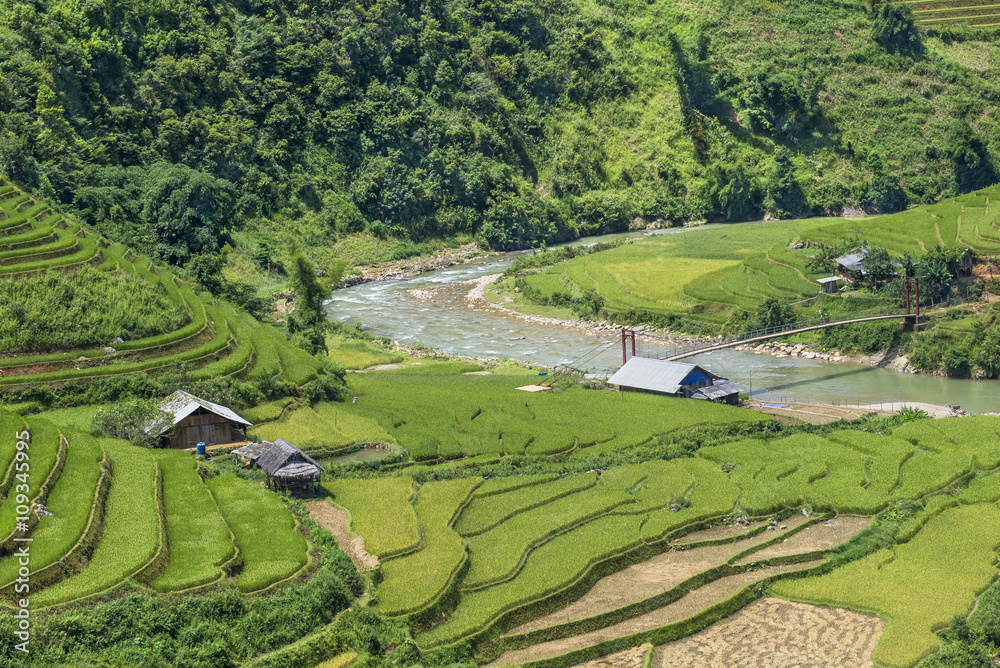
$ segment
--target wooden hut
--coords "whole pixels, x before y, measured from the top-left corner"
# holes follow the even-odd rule
[[[840,276],[831,276],[828,277],[817,279],[817,283],[821,284],[821,292],[828,294],[835,294],[838,289],[837,283],[842,280]]]
[[[229,453],[237,456],[244,465],[244,468],[249,469],[256,465],[259,459],[269,450],[274,446],[273,442],[262,441],[249,444],[233,450]]]
[[[257,460],[257,464],[266,474],[268,488],[275,490],[295,490],[304,491],[315,486],[325,468],[303,452],[282,439],[277,439],[272,447]]]
[[[164,437],[172,448],[193,448],[199,443],[212,444],[222,444],[244,442],[246,438],[242,431],[251,424],[229,408],[201,399],[179,389],[160,404],[160,409],[169,414],[170,419],[155,423],[146,430]]]

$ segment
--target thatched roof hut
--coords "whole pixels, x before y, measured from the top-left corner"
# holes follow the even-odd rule
[[[285,489],[302,488],[313,485],[320,479],[321,473],[327,469],[296,447],[281,439],[277,439],[272,447],[257,460],[257,465],[266,473],[268,487],[272,489]]]

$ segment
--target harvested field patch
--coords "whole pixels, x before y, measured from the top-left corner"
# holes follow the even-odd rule
[[[699,573],[723,564],[739,553],[774,539],[776,535],[768,530],[747,539],[727,544],[682,550],[672,550],[605,577],[600,580],[580,599],[566,607],[513,629],[506,635],[517,635],[544,628],[591,617],[614,610],[664,592]],[[800,514],[789,518],[787,525],[791,530],[808,519]]]
[[[836,519],[810,526],[790,536],[783,541],[746,556],[734,563],[740,565],[772,558],[821,550],[826,550],[845,542],[868,526],[872,518],[848,516],[838,516]]]
[[[894,411],[874,409],[868,406],[851,408],[846,406],[839,406],[828,404],[822,404],[791,402],[782,407],[769,406],[759,402],[749,402],[748,407],[753,410],[768,414],[780,418],[790,418],[791,423],[802,422],[818,425],[831,423],[840,420],[853,420],[873,412],[881,416],[892,416]]]
[[[363,536],[351,537],[348,527],[348,515],[341,509],[336,507],[324,500],[314,500],[304,503],[311,518],[320,526],[331,532],[340,548],[349,555],[352,561],[359,570],[371,570],[379,565],[378,558],[366,551]]]
[[[854,668],[874,668],[870,657],[885,625],[879,617],[837,608],[829,608],[768,598],[753,603],[735,614],[688,638],[656,648],[651,668],[688,668],[695,665],[707,668],[820,668],[847,666]]]
[[[739,524],[714,526],[706,529],[695,531],[673,541],[671,545],[685,545],[698,542],[723,539],[732,537],[752,530],[764,524],[763,522],[756,522],[746,526]]]
[[[655,629],[662,626],[685,619],[714,604],[724,601],[753,583],[777,575],[813,567],[821,564],[822,560],[772,567],[721,578],[698,589],[671,604],[647,614],[595,631],[571,637],[538,644],[521,650],[507,652],[489,666],[525,663],[555,656],[617,638]]]
[[[643,668],[646,656],[649,651],[654,648],[649,643],[578,665],[576,668]]]

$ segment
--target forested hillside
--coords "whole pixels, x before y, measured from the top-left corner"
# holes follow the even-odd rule
[[[71,206],[82,220],[115,240],[179,265],[234,244],[238,260],[269,267],[303,248],[326,265],[335,241],[353,233],[414,240],[469,234],[495,247],[522,247],[659,219],[666,224],[695,219],[743,219],[840,213],[846,206],[886,212],[994,183],[1000,150],[1000,40],[995,32],[947,27],[917,28],[904,7],[828,1],[546,0],[426,0],[301,0],[36,0],[0,3],[0,170],[35,194]]]

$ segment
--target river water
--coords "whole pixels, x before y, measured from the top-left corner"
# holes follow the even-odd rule
[[[350,323],[361,322],[366,330],[408,344],[418,343],[450,353],[483,358],[504,357],[547,365],[569,364],[595,372],[615,371],[621,364],[621,340],[613,333],[597,335],[582,328],[532,321],[493,309],[471,306],[465,298],[475,278],[502,272],[517,255],[512,253],[426,273],[408,280],[369,283],[335,291],[326,306],[329,319]],[[853,363],[840,363],[792,357],[783,358],[726,350],[686,358],[752,391],[755,399],[778,401],[788,400],[877,405],[882,402],[918,402],[959,405],[968,412],[1000,412],[1000,381],[970,381],[904,373]],[[591,243],[643,235],[628,234],[586,238],[577,243]],[[639,347],[650,352],[662,348],[654,342],[643,342]],[[697,228],[689,231],[671,230],[663,233],[696,233]]]

